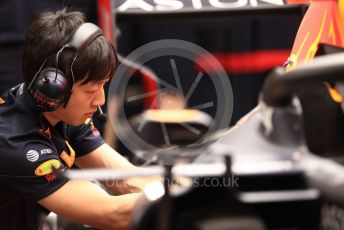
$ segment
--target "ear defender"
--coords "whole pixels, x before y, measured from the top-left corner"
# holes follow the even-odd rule
[[[54,111],[62,104],[66,97],[66,95],[70,89],[70,85],[64,76],[63,72],[55,68],[48,68],[41,71],[35,82],[34,87],[30,90],[33,98],[36,104],[40,110],[47,111]]]
[[[97,26],[91,23],[83,23],[75,30],[69,40],[56,54],[56,62],[55,67],[43,68],[46,62],[51,56],[45,59],[43,63],[28,86],[28,89],[36,105],[41,112],[50,112],[55,110],[61,106],[66,107],[71,96],[73,87],[75,83],[73,69],[73,65],[78,56],[79,52],[93,42],[97,37],[102,35],[101,29]],[[75,53],[71,66],[71,81],[67,78],[65,73],[58,69],[58,63],[59,55],[66,49],[72,49]]]

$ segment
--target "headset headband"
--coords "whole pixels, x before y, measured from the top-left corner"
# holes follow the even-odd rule
[[[103,34],[102,33],[99,27],[92,23],[82,23],[76,30],[72,35],[70,39],[64,47],[74,49],[77,53],[99,36]]]

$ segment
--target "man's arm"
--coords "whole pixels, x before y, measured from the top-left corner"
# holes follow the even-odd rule
[[[95,150],[90,153],[83,156],[79,157],[75,160],[76,165],[81,168],[106,168],[132,170],[139,169],[128,161],[122,156],[108,145],[104,144]],[[108,181],[105,185],[110,189],[117,194],[121,194],[137,192],[141,192],[144,186],[149,183],[155,181],[159,181],[162,179],[159,177],[147,177],[143,178],[128,178],[124,180]]]
[[[111,196],[94,183],[87,181],[75,181],[71,180],[54,192],[46,197],[38,201],[39,204],[51,211],[68,219],[103,229],[127,229],[130,219],[132,210],[137,200],[140,195],[135,193],[118,196]]]
[[[76,158],[75,163],[81,168],[102,168],[100,167],[119,169],[137,169],[137,167],[132,164],[107,144],[104,144],[99,147],[90,153],[80,157]]]

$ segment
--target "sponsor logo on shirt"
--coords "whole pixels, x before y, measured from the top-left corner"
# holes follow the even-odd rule
[[[95,127],[93,122],[89,117],[85,122],[86,125],[90,125],[91,127],[92,135],[95,136],[100,136],[100,134],[96,127]]]
[[[45,179],[49,182],[57,178],[57,175],[55,173],[51,173],[47,175],[45,175]]]
[[[91,118],[87,118],[85,122],[84,121],[85,125],[87,125],[91,122]]]
[[[69,150],[70,154],[69,156],[65,151],[63,151],[60,153],[60,157],[66,164],[69,168],[71,168],[74,162],[75,158],[75,152],[73,148],[72,148],[68,142],[69,141],[65,141],[66,144]]]
[[[99,132],[95,127],[92,131],[93,136],[100,136],[100,133]]]
[[[47,130],[39,129],[39,132],[50,138],[51,138],[51,133],[49,128],[45,129]]]
[[[56,179],[57,178],[57,174],[54,172],[51,173],[47,175],[45,175],[45,179],[49,182],[50,182]],[[61,173],[65,171],[65,168],[59,168],[62,170],[59,170],[59,173]]]
[[[35,175],[39,176],[43,176],[52,173],[53,171],[52,167],[56,168],[56,169],[60,168],[61,164],[62,163],[58,160],[54,159],[51,159],[47,161],[38,166],[35,170]]]
[[[26,154],[27,161],[28,160],[32,162],[33,162],[37,161],[39,157],[39,153],[37,151],[33,150],[29,150]]]
[[[40,150],[41,155],[47,154],[51,154],[52,152],[52,150],[50,149],[44,149]]]

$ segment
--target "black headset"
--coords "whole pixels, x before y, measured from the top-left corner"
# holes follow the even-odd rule
[[[83,23],[75,30],[67,43],[55,54],[45,59],[43,63],[38,70],[27,88],[31,94],[35,104],[42,111],[53,111],[62,105],[65,107],[69,101],[75,81],[73,70],[74,63],[78,56],[79,52],[93,42],[97,37],[102,35],[102,32],[100,28],[94,24],[90,23]],[[66,74],[59,70],[58,67],[59,55],[66,49],[72,49],[75,53],[70,69],[71,73],[72,83],[66,78]],[[56,55],[56,60],[55,67],[43,68],[47,60]]]

